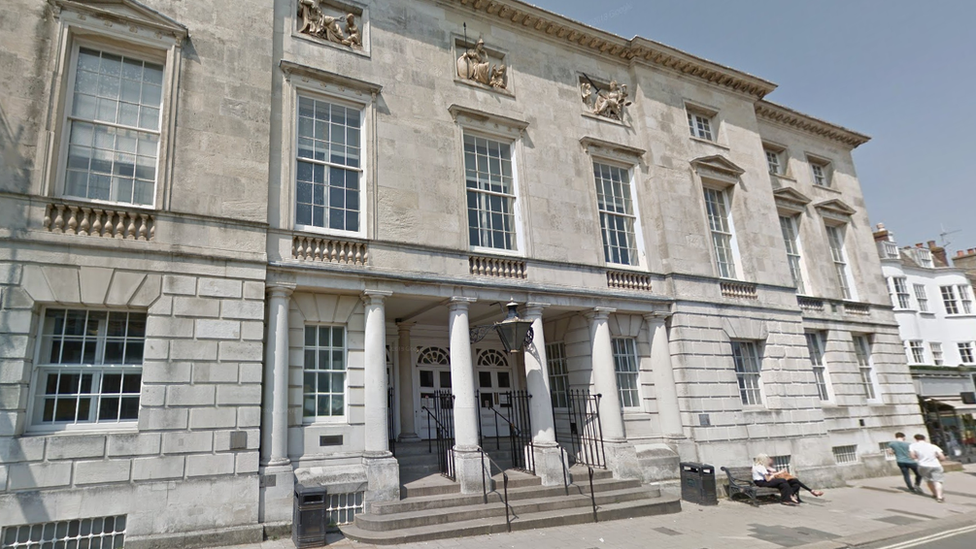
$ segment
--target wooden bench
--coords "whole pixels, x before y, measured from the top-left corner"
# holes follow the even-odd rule
[[[752,467],[720,467],[726,473],[728,480],[728,484],[727,489],[730,500],[737,494],[746,494],[751,500],[751,504],[758,506],[758,497],[780,496],[779,490],[774,488],[756,486],[752,480]]]

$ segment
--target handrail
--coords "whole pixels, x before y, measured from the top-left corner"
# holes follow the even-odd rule
[[[430,420],[433,419],[438,428],[439,431],[447,429],[437,418],[426,406],[422,406],[422,410],[427,413],[427,422],[428,444],[428,453],[432,452],[430,432]]]
[[[561,465],[563,476],[565,491],[566,496],[569,496],[567,469],[567,464],[568,460],[566,457],[566,453],[564,448],[560,445],[559,445]]]
[[[515,514],[508,501],[508,487],[509,479],[508,475],[483,449],[479,448],[482,464],[483,495],[485,504],[487,504],[487,493],[484,462],[487,457],[488,461],[490,474],[492,464],[501,472],[503,478],[503,502],[505,506],[507,528],[508,532],[512,532],[511,525],[511,515]]]
[[[588,471],[590,492],[593,512],[594,523],[598,522],[597,507],[595,499],[594,485],[593,484],[594,471],[593,467],[588,465]]]

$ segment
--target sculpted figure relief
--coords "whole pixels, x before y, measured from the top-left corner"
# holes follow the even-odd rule
[[[341,28],[339,22],[343,18],[325,15],[315,0],[299,0],[299,15],[303,20],[299,32],[314,36],[353,48],[362,48],[362,40],[359,28],[356,24],[354,14],[350,13],[345,16],[346,31]]]
[[[616,80],[612,80],[607,90],[598,90],[596,94],[593,93],[593,85],[588,82],[582,83],[580,89],[581,99],[590,111],[594,114],[622,122],[624,115],[624,108],[632,104],[627,98],[629,94],[626,85],[619,84]]]
[[[474,81],[498,89],[507,89],[506,73],[507,67],[503,64],[492,67],[487,53],[484,48],[484,41],[480,38],[474,48],[466,50],[457,60],[457,71],[458,77]]]

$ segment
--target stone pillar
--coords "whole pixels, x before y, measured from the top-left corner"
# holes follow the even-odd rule
[[[283,523],[290,520],[294,482],[294,475],[288,453],[288,390],[289,368],[289,312],[290,298],[295,285],[279,284],[268,288],[269,297],[267,338],[263,379],[260,476],[259,507],[259,522],[266,524]]]
[[[452,385],[452,392],[454,396],[455,458],[456,474],[462,493],[475,493],[481,491],[483,470],[478,437],[479,410],[475,395],[476,389],[471,352],[468,306],[476,299],[464,297],[452,297],[449,308],[450,354]]]
[[[590,323],[592,377],[595,392],[601,395],[599,410],[604,440],[615,441],[624,440],[624,427],[615,370],[611,339],[608,323],[609,314],[616,309],[599,307],[586,315]]]
[[[629,479],[640,479],[642,474],[634,445],[627,442],[625,436],[623,418],[616,377],[611,338],[608,322],[609,315],[616,309],[599,307],[586,315],[590,322],[592,376],[595,392],[602,395],[599,408],[607,466],[613,473],[616,478]]]
[[[413,372],[411,334],[411,329],[414,323],[400,323],[398,327],[398,378],[400,430],[399,441],[404,442],[413,442],[420,441],[420,437],[416,434],[415,415],[416,404],[414,400]]]
[[[380,501],[399,501],[399,470],[398,463],[389,450],[389,422],[386,371],[386,328],[384,300],[393,292],[377,290],[365,290],[363,297],[365,308],[364,367],[365,443],[364,460],[368,486],[366,496],[367,513],[372,503]]]
[[[367,455],[382,457],[390,455],[389,446],[389,428],[388,399],[386,373],[386,330],[384,301],[393,292],[374,290],[365,290],[363,298],[365,305],[364,376],[365,432],[365,451]]]
[[[524,348],[524,363],[526,388],[531,397],[529,401],[529,415],[532,426],[533,454],[536,475],[542,480],[543,485],[558,485],[563,483],[564,466],[568,469],[556,440],[546,353],[542,311],[549,304],[539,303],[526,303],[524,319],[532,322],[533,342]]]
[[[658,416],[662,432],[667,437],[675,437],[680,438],[684,436],[675,380],[671,359],[668,334],[665,322],[666,316],[659,313],[651,313],[643,316],[648,324],[651,354],[650,359],[658,411]]]
[[[290,463],[288,456],[288,415],[289,325],[288,321],[290,298],[295,286],[276,285],[269,288],[269,311],[267,341],[265,352],[265,360],[263,396],[261,460],[262,465],[285,465]]]

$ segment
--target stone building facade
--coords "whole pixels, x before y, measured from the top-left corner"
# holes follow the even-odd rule
[[[850,153],[868,137],[765,100],[775,84],[640,37],[624,39],[517,1],[275,0],[274,5],[160,0],[15,0],[0,9],[19,16],[20,30],[3,29],[3,83],[3,181],[3,333],[0,526],[7,528],[78,519],[126,515],[127,546],[159,537],[178,546],[218,531],[244,540],[290,522],[294,481],[323,484],[338,497],[331,505],[351,513],[399,495],[399,469],[389,443],[435,437],[425,419],[436,390],[452,391],[457,479],[463,491],[481,490],[480,436],[491,435],[483,418],[512,389],[529,391],[535,469],[547,485],[561,482],[568,389],[597,393],[607,465],[620,479],[673,480],[679,460],[743,466],[763,451],[824,486],[888,471],[879,443],[922,424]],[[502,319],[511,300],[534,329],[524,353],[506,353],[494,334],[472,344],[471,330]],[[53,344],[85,342],[91,338],[143,346],[142,357],[54,356]],[[81,402],[129,396],[127,416],[104,425],[94,407],[80,420]],[[94,395],[46,380],[89,373],[102,385]],[[116,370],[141,382],[137,391],[110,393]],[[78,314],[96,326],[76,329]]]

